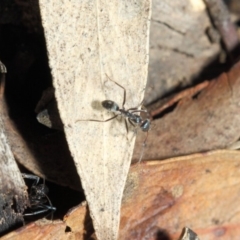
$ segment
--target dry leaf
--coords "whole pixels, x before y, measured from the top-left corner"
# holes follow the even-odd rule
[[[161,161],[152,161],[132,166],[128,179],[127,184],[126,194],[123,201],[121,212],[120,239],[144,239],[147,235],[149,239],[154,239],[164,233],[171,240],[179,237],[183,227],[189,227],[198,235],[200,239],[208,240],[215,239],[220,236],[224,239],[238,239],[239,234],[240,218],[239,196],[240,188],[240,153],[236,151],[223,151],[210,152],[202,154],[198,154]]]
[[[83,240],[92,239],[91,236],[93,232],[92,222],[89,215],[86,202],[81,204],[75,208],[71,209],[64,218],[64,221],[57,220],[55,221],[49,221],[45,219],[42,219],[29,224],[6,235],[0,239],[1,240],[21,240],[30,239],[43,240],[41,239],[48,240],[55,240],[53,239],[62,240]]]
[[[157,236],[165,236],[170,240],[174,240],[179,239],[183,227],[189,227],[198,235],[199,239],[212,240],[220,236],[224,239],[237,240],[240,233],[240,208],[238,203],[240,188],[240,153],[236,151],[222,150],[201,154],[197,154],[175,158],[164,161],[154,161],[138,164],[131,167],[130,172],[125,190],[121,211],[121,222],[119,239],[150,239],[155,240]],[[64,219],[66,226],[70,229],[68,233],[81,238],[92,233],[85,203],[70,211]],[[28,226],[24,231],[28,232]],[[41,230],[35,230],[37,234]],[[53,240],[55,236],[51,233]],[[0,240],[8,239],[7,237]]]
[[[24,240],[29,239],[40,240],[44,239],[45,240],[76,240],[81,239],[73,233],[65,232],[66,226],[62,221],[54,222],[54,224],[50,221],[43,220],[39,220],[34,223],[32,223],[8,234],[1,238],[0,239],[3,240]]]
[[[221,75],[217,78],[209,82],[205,88],[198,95],[183,98],[177,105],[172,112],[166,114],[161,118],[154,121],[152,130],[150,130],[146,148],[145,149],[144,159],[163,159],[174,156],[178,156],[191,153],[194,153],[217,149],[225,148],[238,140],[240,129],[240,117],[239,113],[240,109],[239,103],[240,99],[240,61],[232,67],[230,71]],[[136,143],[135,153],[133,158],[137,160],[142,147],[142,143],[145,136],[140,133]]]
[[[235,57],[239,58],[239,43],[240,45],[239,39],[235,25],[232,21],[231,16],[225,2],[223,1],[209,0],[205,0],[205,3],[208,9],[210,15],[215,27],[216,27],[221,35],[221,39],[224,44],[225,49],[227,50],[229,54],[235,54]]]
[[[67,141],[83,186],[98,239],[111,240],[116,239],[119,225],[121,199],[127,175],[131,161],[135,138],[131,130],[127,135],[124,123],[120,120],[104,123],[85,121],[77,121],[84,119],[106,119],[113,115],[106,114],[100,106],[100,102],[106,99],[111,99],[115,101],[121,106],[123,99],[123,90],[106,78],[106,74],[111,78],[126,88],[127,93],[126,108],[138,106],[142,100],[147,76],[148,52],[148,41],[150,6],[150,1],[127,2],[123,1],[80,2],[72,1],[51,2],[44,0],[40,0],[41,12],[52,72],[56,98],[60,115],[63,123]]]
[[[83,202],[83,203],[70,210],[65,216],[64,219],[64,221],[71,231],[72,232],[76,234],[80,237],[80,236],[84,239],[88,239],[94,232],[91,219],[89,215],[89,213],[86,202]]]
[[[205,67],[210,64],[219,52],[221,47],[219,42],[211,43],[205,31],[209,28],[213,29],[212,23],[206,10],[205,5],[203,0],[176,0],[172,1],[166,0],[153,0],[152,14],[150,36],[150,46],[149,77],[145,97],[145,104],[151,103],[160,97],[167,95],[175,89],[185,87],[192,83],[196,76],[199,76]]]
[[[240,207],[238,203],[240,188],[240,153],[237,151],[223,150],[201,154],[198,154],[170,159],[166,161],[154,161],[133,165],[131,168],[124,194],[121,212],[121,221],[119,239],[145,239],[154,240],[158,237],[166,237],[166,239],[173,240],[179,239],[181,232],[184,227],[190,228],[198,235],[199,239],[210,240],[218,238],[237,240],[240,235]],[[91,224],[86,207],[86,204],[82,204],[70,211],[64,219],[65,223],[59,231],[58,239],[64,239],[65,233],[62,229],[69,227],[68,234],[74,236],[78,236],[77,240],[92,234]],[[27,225],[25,228],[18,232],[24,235],[31,231],[31,239],[37,239],[40,229],[35,229],[35,236]],[[49,236],[54,236],[55,232],[54,225],[47,228],[54,228],[48,232]],[[10,239],[7,234],[2,240]]]

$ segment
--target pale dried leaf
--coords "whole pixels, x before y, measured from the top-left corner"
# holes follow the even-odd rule
[[[94,2],[88,1],[82,2],[70,1],[52,2],[41,0],[40,5],[49,55],[50,65],[52,69],[54,87],[59,110],[70,149],[83,185],[98,239],[117,239],[122,194],[131,160],[135,137],[132,129],[127,135],[123,121],[117,120],[105,123],[81,121],[76,120],[89,119],[108,119],[111,115],[105,114],[100,106],[99,102],[106,99],[111,99],[115,101],[121,106],[123,99],[123,90],[108,80],[105,74],[125,87],[127,91],[126,108],[138,106],[143,97],[147,74],[148,54],[148,41],[150,6],[150,1],[104,1]]]
[[[190,229],[186,227],[183,229],[182,236],[179,240],[200,240],[196,234],[195,232],[194,232]]]

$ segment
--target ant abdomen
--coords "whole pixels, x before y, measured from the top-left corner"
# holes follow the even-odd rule
[[[150,128],[150,123],[151,125],[150,119],[146,119],[141,123],[140,128],[141,128],[143,132],[148,132]]]

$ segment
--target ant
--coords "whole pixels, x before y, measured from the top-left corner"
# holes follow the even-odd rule
[[[22,216],[26,217],[33,216],[50,211],[51,211],[51,220],[53,217],[53,212],[56,211],[56,207],[53,206],[47,194],[49,191],[48,187],[45,184],[45,179],[43,180],[43,184],[38,184],[40,180],[40,179],[38,176],[31,174],[22,173],[22,177],[26,179],[30,179],[35,181],[32,185],[29,192],[30,209],[33,210],[35,210],[30,213],[26,213]],[[47,202],[48,204],[48,205],[46,204]]]
[[[106,74],[107,78],[118,86],[123,89],[123,98],[122,107],[120,108],[118,104],[115,102],[111,100],[105,100],[101,102],[102,105],[105,109],[110,111],[114,113],[114,116],[108,119],[104,120],[91,120],[93,119],[85,120],[78,120],[75,122],[82,121],[88,121],[103,122],[107,122],[116,118],[121,115],[121,116],[125,117],[125,123],[127,131],[128,133],[128,127],[126,119],[127,119],[129,123],[135,127],[139,127],[142,131],[147,133],[146,137],[143,143],[143,147],[145,147],[149,129],[150,129],[151,122],[150,118],[146,118],[146,119],[143,118],[139,115],[135,113],[139,113],[143,112],[147,114],[148,117],[150,115],[149,114],[147,110],[141,109],[137,109],[140,107],[125,109],[124,104],[125,106],[126,96],[126,89],[118,83],[113,80]],[[142,157],[142,153],[139,161],[139,163]],[[142,101],[140,105],[142,109],[142,107]]]

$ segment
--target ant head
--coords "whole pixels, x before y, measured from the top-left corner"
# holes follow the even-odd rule
[[[47,186],[44,184],[40,184],[36,186],[33,186],[31,189],[31,197],[33,197],[39,199],[40,199],[47,194],[48,194],[49,190]]]
[[[102,102],[102,106],[106,109],[110,111],[115,112],[119,110],[119,106],[113,101],[109,100],[106,100]]]

